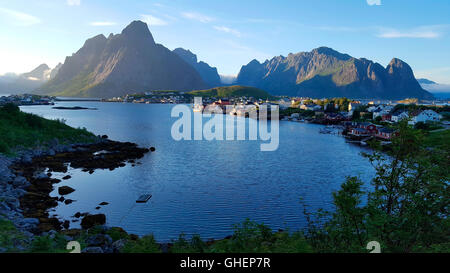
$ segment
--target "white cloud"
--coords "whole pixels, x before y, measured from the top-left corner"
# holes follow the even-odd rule
[[[6,22],[7,23],[20,26],[28,26],[40,23],[41,21],[40,19],[34,16],[21,12],[9,9],[4,8],[0,8],[0,14],[3,14],[0,18]]]
[[[423,26],[408,30],[386,29],[381,29],[379,34],[377,36],[381,38],[414,38],[431,39],[438,38],[442,36],[442,26]]]
[[[152,15],[141,15],[141,17],[142,21],[146,22],[148,25],[153,26],[163,26],[168,24],[167,21],[164,20],[160,18],[156,17]]]
[[[237,76],[235,75],[219,75],[221,80],[221,83],[226,84],[232,84],[236,82]]]
[[[208,23],[215,20],[214,18],[198,13],[192,12],[184,12],[180,14],[187,19],[194,20],[198,21],[202,23]]]
[[[90,25],[93,26],[113,26],[118,24],[116,22],[104,21],[98,21],[96,22],[91,22]]]
[[[436,83],[438,84],[421,84],[422,88],[433,93],[440,92],[450,93],[450,84],[440,84]]]
[[[214,30],[215,29],[222,32],[229,33],[238,37],[241,37],[241,33],[237,30],[227,27],[223,26],[214,26]]]
[[[81,0],[67,0],[67,5],[72,6],[80,6],[81,4]]]
[[[377,5],[377,6],[381,5],[381,0],[366,0],[368,5],[373,6],[373,5]]]

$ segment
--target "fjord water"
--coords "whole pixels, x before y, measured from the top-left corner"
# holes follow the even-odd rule
[[[80,106],[99,109],[78,111],[53,109],[49,106],[22,106],[23,111],[37,114],[50,119],[64,119],[69,126],[84,127],[96,134],[106,134],[113,140],[134,142],[144,147],[156,146],[156,152],[148,154],[139,161],[143,164],[133,167],[129,164],[125,167],[114,170],[98,170],[92,175],[74,169],[69,170],[72,179],[57,184],[56,188],[65,184],[77,190],[66,197],[77,201],[69,205],[61,204],[51,213],[62,219],[73,220],[72,216],[77,212],[104,213],[107,217],[107,226],[121,226],[130,233],[144,235],[153,233],[158,241],[168,241],[176,238],[182,233],[187,235],[198,234],[204,239],[225,237],[233,233],[233,225],[242,222],[247,218],[268,225],[275,230],[280,229],[298,230],[305,227],[305,219],[299,198],[303,198],[311,211],[320,208],[331,209],[332,191],[336,191],[349,175],[358,176],[368,184],[374,173],[368,161],[360,155],[361,147],[349,144],[340,136],[319,133],[321,125],[280,122],[280,137],[279,150],[272,152],[260,152],[260,141],[174,141],[171,136],[171,128],[176,119],[171,117],[172,105],[153,105],[92,102],[59,102],[56,106]],[[154,195],[147,204],[135,204],[136,199],[145,192]],[[239,117],[237,122],[258,122]],[[107,202],[110,204],[95,210],[100,202]],[[80,223],[71,223],[71,227],[77,227]],[[56,189],[51,195],[57,196]]]

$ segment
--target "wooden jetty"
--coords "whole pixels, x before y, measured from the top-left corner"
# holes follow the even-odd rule
[[[136,203],[147,203],[150,199],[153,196],[150,194],[144,194],[140,196],[136,201]]]

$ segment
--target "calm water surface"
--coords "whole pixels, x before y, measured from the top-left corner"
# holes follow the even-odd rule
[[[23,111],[34,113],[50,119],[66,119],[68,126],[85,127],[96,134],[106,134],[114,140],[135,142],[144,147],[156,146],[156,151],[141,159],[142,164],[135,167],[127,166],[113,171],[101,170],[91,175],[73,169],[69,171],[73,178],[57,185],[74,187],[76,191],[66,197],[77,201],[69,205],[60,204],[52,213],[63,219],[69,219],[77,212],[103,213],[107,214],[107,224],[111,226],[121,226],[129,232],[141,235],[153,233],[158,241],[166,241],[177,238],[182,232],[188,235],[199,234],[204,238],[222,238],[232,233],[233,225],[248,218],[268,225],[274,229],[279,228],[297,230],[305,227],[305,220],[299,200],[302,196],[311,209],[331,208],[331,193],[338,189],[348,175],[358,175],[367,183],[374,174],[368,161],[359,155],[363,148],[346,143],[341,136],[319,134],[320,125],[280,122],[280,148],[274,152],[260,152],[260,141],[174,141],[171,136],[171,127],[175,119],[170,114],[173,105],[157,105],[85,102],[61,102],[56,106],[81,106],[99,109],[77,111],[53,109],[49,106],[32,106],[22,107]],[[154,197],[146,204],[136,204],[135,200],[143,193],[151,193]],[[111,203],[98,210],[94,209],[103,201]],[[257,122],[238,118],[238,122]],[[77,227],[78,223],[72,223],[71,227]],[[52,196],[58,196],[55,190]]]

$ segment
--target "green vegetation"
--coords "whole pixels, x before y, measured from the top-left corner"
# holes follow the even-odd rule
[[[25,237],[22,233],[17,230],[11,222],[0,218],[0,248],[2,248],[7,252],[15,252],[19,251],[17,248],[18,245],[24,247],[28,246],[27,245],[24,241]]]
[[[435,132],[429,132],[425,134],[424,141],[424,145],[427,147],[436,148],[442,150],[450,150],[450,130],[448,129],[444,130]]]
[[[286,109],[280,109],[280,116],[290,116],[295,113],[299,113],[301,117],[313,117],[315,114],[315,112],[311,110],[305,110],[297,108],[288,108]]]
[[[448,113],[450,110],[450,106],[433,106],[427,105],[407,104],[397,104],[392,111],[393,112],[399,111],[399,110],[403,111],[407,111],[406,110],[410,112],[417,110],[432,110],[443,115],[445,118],[445,113]]]
[[[226,97],[230,98],[233,97],[252,97],[256,99],[267,99],[271,100],[276,98],[265,91],[257,88],[252,87],[240,86],[225,86],[223,87],[219,87],[206,90],[199,90],[193,91],[186,93],[193,96],[212,97],[219,97],[217,98]]]
[[[68,253],[71,251],[66,249],[66,248],[68,241],[60,234],[56,234],[53,238],[48,235],[46,236],[35,237],[31,245],[31,250],[30,248],[29,252],[34,253]]]
[[[75,129],[64,124],[64,122],[57,120],[48,120],[36,115],[21,112],[19,108],[12,104],[8,104],[0,108],[0,153],[12,155],[18,148],[30,148],[39,145],[44,145],[56,138],[61,143],[69,143],[78,142],[87,143],[92,141],[96,137],[85,129]]]
[[[342,98],[331,98],[323,99],[311,100],[310,103],[314,103],[318,105],[324,106],[328,104],[329,105],[338,105],[338,109],[335,109],[335,111],[348,111],[348,105],[353,101],[342,96]],[[334,109],[330,109],[331,107],[326,111],[331,111]]]
[[[41,89],[46,90],[50,93],[55,96],[81,97],[86,97],[90,95],[85,92],[94,86],[92,85],[93,79],[93,75],[89,74],[87,71],[83,71],[75,77],[68,82],[62,82],[58,84],[53,80],[45,84]]]
[[[333,194],[335,212],[323,212],[311,213],[304,209],[309,221],[307,237],[316,252],[367,252],[366,247],[368,241],[379,241],[383,252],[449,252],[450,239],[449,234],[449,184],[450,174],[447,169],[450,164],[450,150],[447,145],[444,149],[436,149],[430,152],[424,144],[424,137],[421,131],[410,128],[405,120],[399,124],[399,135],[393,139],[389,156],[380,151],[381,147],[374,145],[375,153],[363,155],[370,160],[376,171],[376,175],[372,182],[373,190],[367,192],[362,188],[363,183],[356,177],[349,177],[338,192]]]
[[[158,244],[156,242],[153,235],[147,235],[135,241],[131,240],[125,245],[122,251],[122,252],[127,253],[160,253],[161,251]]]
[[[229,239],[219,241],[211,245],[208,252],[221,253],[311,253],[313,250],[301,232],[292,233],[284,232],[275,233],[268,227],[262,224],[258,224],[249,220],[247,220],[240,225],[235,226],[235,231],[233,236]]]

